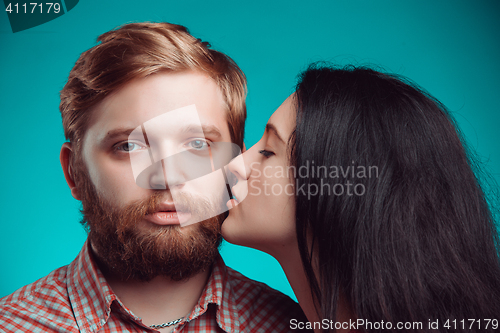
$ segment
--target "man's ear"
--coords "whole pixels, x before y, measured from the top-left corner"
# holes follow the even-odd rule
[[[77,200],[81,200],[80,197],[79,192],[75,184],[74,179],[74,172],[71,163],[70,163],[73,152],[72,146],[70,142],[65,142],[62,146],[60,153],[60,161],[66,181],[71,191],[72,196]]]

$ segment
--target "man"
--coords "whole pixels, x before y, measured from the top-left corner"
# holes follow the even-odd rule
[[[77,258],[70,264],[0,300],[0,331],[111,332],[284,332],[289,331],[290,318],[305,321],[298,305],[286,296],[260,283],[250,280],[225,266],[218,253],[220,224],[229,194],[226,190],[227,177],[221,168],[234,154],[234,145],[242,146],[246,113],[245,104],[246,82],[243,73],[231,59],[191,36],[184,27],[165,23],[127,24],[98,38],[100,43],[82,54],[72,70],[67,83],[61,92],[61,113],[67,142],[63,144],[60,157],[65,177],[74,198],[82,202],[83,224],[89,232],[87,241]]]

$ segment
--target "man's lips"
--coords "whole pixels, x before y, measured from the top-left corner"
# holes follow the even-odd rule
[[[190,211],[177,210],[174,203],[167,202],[159,205],[155,212],[150,213],[145,216],[145,219],[155,224],[160,225],[179,225],[186,222],[190,219],[191,215]]]

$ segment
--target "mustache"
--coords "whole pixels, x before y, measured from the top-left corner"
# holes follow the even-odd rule
[[[214,201],[202,196],[197,196],[189,193],[181,192],[176,192],[173,194],[168,195],[163,191],[159,191],[154,193],[148,198],[137,202],[130,205],[131,210],[137,210],[143,213],[142,215],[152,214],[160,210],[162,205],[166,202],[172,202],[176,211],[183,212],[189,212],[195,215],[200,215],[212,211],[215,203]]]
[[[177,192],[173,195],[162,191],[156,191],[147,198],[130,203],[122,209],[115,209],[110,207],[105,211],[114,211],[118,219],[114,219],[120,234],[126,230],[133,227],[138,220],[142,219],[145,215],[152,214],[161,210],[161,206],[166,202],[173,202],[176,210],[180,212],[187,212],[191,213],[193,217],[202,220],[207,219],[200,217],[214,216],[219,215],[214,213],[216,210],[216,205],[221,203],[203,196],[182,192]]]

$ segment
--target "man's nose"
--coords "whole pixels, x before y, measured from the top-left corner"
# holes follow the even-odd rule
[[[136,180],[137,185],[143,188],[159,190],[168,190],[174,187],[182,186],[185,182],[184,176],[179,168],[172,159],[166,158],[156,162],[141,172],[141,173]]]

